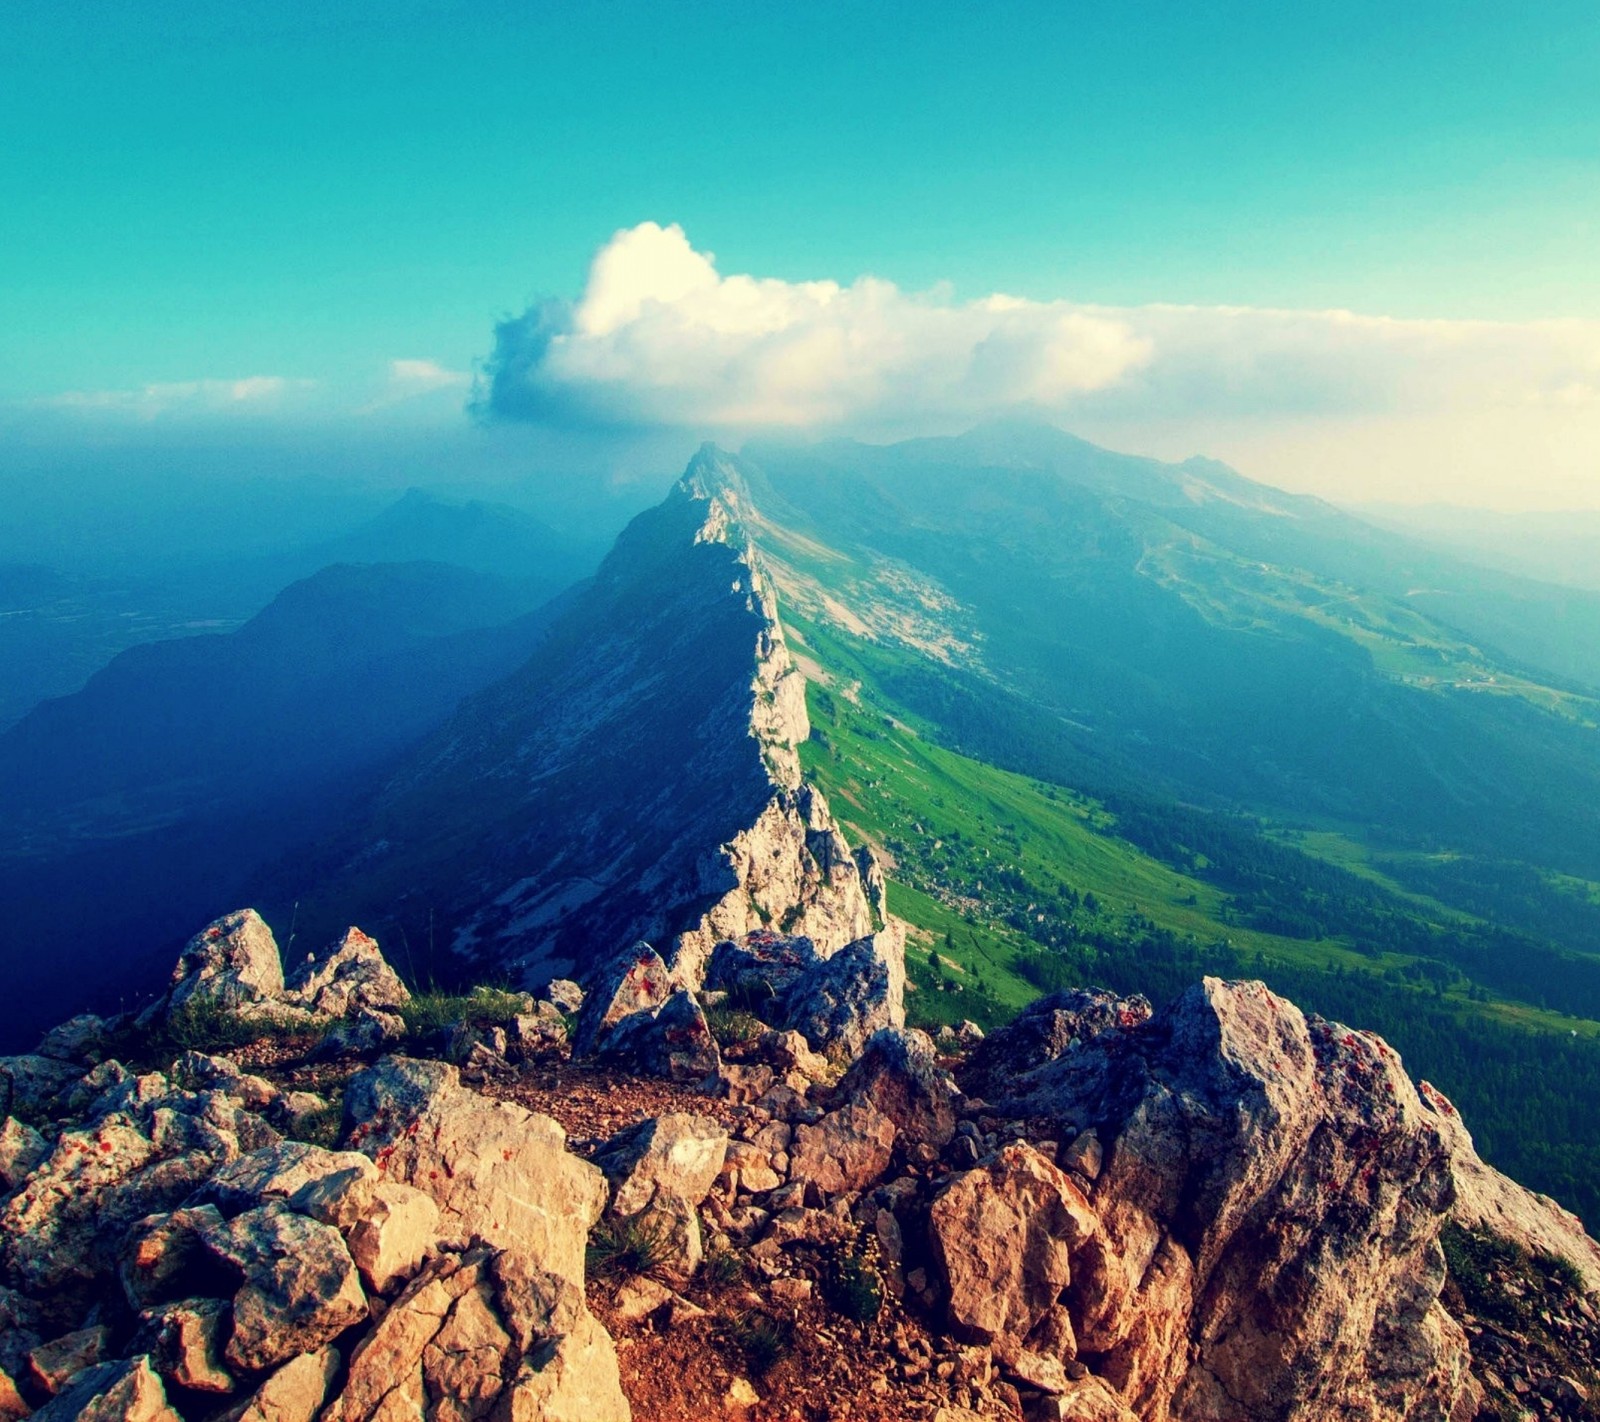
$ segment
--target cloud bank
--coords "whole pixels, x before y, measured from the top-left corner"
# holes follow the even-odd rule
[[[1409,497],[1495,503],[1600,504],[1600,321],[1502,322],[1400,319],[1341,311],[1155,305],[1118,307],[993,295],[960,301],[946,288],[914,293],[870,275],[846,284],[720,273],[713,254],[695,249],[681,227],[648,222],[617,233],[596,253],[577,301],[544,301],[499,324],[472,401],[480,415],[573,428],[679,430],[699,436],[789,429],[868,436],[953,432],[986,417],[1022,411],[1050,417],[1094,439],[1166,457],[1213,453],[1273,482],[1355,499]]]
[[[616,234],[594,257],[583,293],[575,303],[544,302],[499,325],[478,403],[494,415],[543,421],[698,428],[842,427],[957,422],[1013,410],[1153,418],[1421,413],[1497,406],[1600,408],[1600,322],[1556,321],[1523,324],[1394,319],[1337,312],[1158,305],[1118,308],[994,295],[958,302],[946,290],[911,294],[882,279],[801,282],[719,273],[712,254],[695,250],[680,227],[647,223]]]

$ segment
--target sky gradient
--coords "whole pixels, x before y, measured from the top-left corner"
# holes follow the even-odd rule
[[[11,0],[0,22],[0,419],[36,446],[105,436],[106,421],[233,420],[356,426],[462,422],[468,377],[498,353],[495,326],[555,297],[569,316],[594,289],[590,266],[619,232],[673,224],[718,273],[782,284],[886,282],[906,302],[966,311],[995,294],[1102,324],[1123,366],[1042,406],[1087,435],[1162,454],[1215,453],[1270,481],[1361,499],[1414,472],[1413,496],[1483,503],[1600,505],[1600,12],[1592,3],[1375,5],[466,5],[51,4]],[[1398,322],[1399,344],[1370,323],[1358,350],[1325,319],[1298,321],[1294,358],[1307,386],[1290,399],[1243,376],[1174,398],[1195,369],[1263,369],[1262,333],[1279,318],[1242,319],[1236,312],[1345,313]],[[738,435],[729,401],[696,397],[673,419],[652,366],[601,402],[611,423]],[[927,424],[894,380],[881,405],[815,421],[869,435]],[[1038,401],[1036,370],[976,406]],[[1390,393],[1351,401],[1353,370]]]

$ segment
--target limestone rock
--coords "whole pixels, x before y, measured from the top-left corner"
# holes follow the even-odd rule
[[[956,1133],[956,1104],[961,1095],[952,1078],[938,1065],[932,1043],[925,1033],[914,1029],[887,1027],[874,1032],[839,1086],[839,1094],[853,1100],[867,1100],[894,1122],[901,1140],[943,1148]]]
[[[524,1060],[557,1050],[566,1045],[568,1040],[567,1024],[560,1010],[549,1001],[536,1002],[533,1012],[516,1016],[507,1028],[511,1058],[515,1060]]]
[[[843,1107],[828,1113],[815,1123],[796,1126],[790,1156],[790,1180],[811,1183],[830,1195],[860,1189],[876,1180],[888,1168],[896,1137],[895,1123],[868,1101],[852,1101]]]
[[[60,1393],[79,1373],[105,1360],[109,1347],[109,1330],[103,1326],[95,1326],[70,1333],[34,1348],[28,1356],[28,1376],[36,1387],[53,1396]]]
[[[975,1168],[950,1177],[930,1207],[929,1238],[946,1293],[951,1324],[984,1342],[1002,1338],[1024,1341],[1049,1313],[1071,1280],[1070,1254],[1100,1228],[1087,1201],[1061,1170],[1030,1146],[1016,1142]]]
[[[340,938],[296,963],[286,978],[285,995],[288,1000],[322,1017],[342,1017],[358,1009],[377,1010],[398,1008],[410,1001],[410,993],[383,956],[376,941],[353,926]]]
[[[142,1357],[100,1364],[80,1374],[69,1387],[33,1414],[34,1422],[183,1422],[178,1413],[169,1405],[162,1382],[146,1357]]]
[[[658,1192],[647,1206],[635,1218],[637,1227],[651,1239],[656,1257],[655,1271],[670,1283],[682,1287],[692,1279],[704,1256],[703,1241],[698,1212],[688,1201],[670,1192]]]
[[[346,1096],[347,1111],[371,1110],[350,1132],[351,1143],[371,1155],[386,1177],[429,1193],[441,1210],[441,1234],[464,1243],[482,1241],[499,1248],[524,1252],[543,1270],[582,1285],[587,1235],[605,1208],[609,1193],[601,1171],[567,1152],[565,1132],[555,1121],[509,1102],[490,1100],[460,1087],[453,1067],[390,1059],[352,1080]]]
[[[785,1075],[796,1073],[810,1082],[824,1082],[833,1072],[826,1057],[812,1051],[804,1036],[796,1031],[767,1030],[758,1041],[757,1049],[762,1059],[779,1073]]]
[[[579,984],[569,979],[558,978],[548,982],[543,990],[544,999],[565,1015],[575,1016],[581,1011],[585,998],[583,990]]]
[[[242,1155],[218,1169],[188,1202],[192,1205],[214,1204],[225,1214],[237,1214],[273,1200],[286,1200],[312,1182],[353,1169],[375,1180],[377,1174],[369,1158],[355,1151],[335,1152],[305,1142],[286,1141]]]
[[[80,1014],[58,1025],[46,1033],[35,1050],[36,1055],[85,1066],[96,1064],[106,1056],[109,1046],[109,1031],[105,1020],[94,1014]]]
[[[398,1182],[385,1180],[371,1187],[370,1199],[348,1233],[348,1248],[367,1289],[383,1295],[414,1273],[438,1240],[440,1210],[429,1194]]]
[[[774,1005],[771,1026],[797,1029],[816,1051],[837,1050],[851,1057],[859,1052],[869,1036],[879,1028],[904,1026],[904,925],[893,920],[885,929],[856,941],[796,978]]]
[[[213,1257],[204,1245],[206,1235],[223,1224],[222,1216],[215,1206],[206,1205],[150,1215],[132,1224],[121,1245],[118,1272],[127,1301],[134,1310],[141,1311],[202,1291],[214,1280],[222,1288]]]
[[[612,1302],[617,1316],[624,1323],[638,1323],[671,1301],[674,1296],[671,1290],[657,1281],[644,1276],[633,1276],[618,1287]]]
[[[633,1215],[646,1208],[658,1194],[672,1194],[697,1207],[705,1198],[722,1169],[729,1143],[727,1131],[711,1118],[682,1113],[668,1113],[617,1133],[593,1158],[612,1186],[611,1209],[620,1216]]]
[[[573,1041],[574,1055],[581,1056],[592,1054],[619,1023],[636,1013],[652,1011],[664,1005],[673,990],[665,963],[648,943],[639,942],[625,952],[616,955],[599,970],[585,999]]]
[[[31,1410],[22,1396],[14,1380],[4,1367],[0,1367],[0,1422],[20,1422],[30,1414]]]
[[[155,1367],[164,1379],[190,1391],[227,1394],[234,1391],[238,1383],[224,1364],[222,1356],[230,1320],[229,1304],[217,1299],[189,1299],[165,1305],[145,1315],[140,1334]]]
[[[402,1042],[407,1034],[405,1020],[397,1013],[360,1007],[349,1016],[336,1022],[320,1043],[317,1054],[320,1058],[331,1059],[343,1056],[370,1056]]]
[[[716,1078],[721,1066],[720,1052],[698,1003],[690,991],[677,987],[658,1010],[636,1012],[624,1018],[600,1038],[595,1054],[599,1060],[640,1074],[693,1083]]]
[[[608,1334],[593,1316],[585,1312],[572,1330],[525,1357],[496,1416],[496,1422],[633,1422],[631,1409],[622,1390],[615,1348]]]
[[[314,1352],[299,1355],[285,1363],[259,1386],[248,1399],[225,1412],[217,1422],[314,1422],[338,1371],[339,1352],[331,1346]]]
[[[257,1007],[283,999],[284,981],[279,951],[271,930],[253,909],[243,909],[219,918],[195,935],[184,948],[173,971],[164,1008],[170,1013],[188,1005],[234,1009]]]
[[[445,1063],[391,1055],[349,1080],[344,1099],[343,1131],[353,1146],[365,1150],[362,1140],[385,1140],[410,1126],[436,1096],[459,1086],[459,1078],[455,1068]]]
[[[0,1056],[0,1113],[9,1114],[18,1113],[37,1119],[56,1114],[62,1097],[82,1074],[80,1066],[42,1055]]]
[[[1320,1399],[1362,1397],[1371,1419],[1451,1415],[1468,1389],[1466,1339],[1437,1303],[1444,1276],[1437,1234],[1451,1206],[1455,1180],[1439,1114],[1423,1105],[1393,1050],[1376,1037],[1303,1015],[1261,985],[1207,979],[1146,1023],[1112,1024],[1023,1074],[1008,1110],[1095,1128],[1105,1156],[1094,1190],[1107,1241],[1094,1287],[1081,1290],[1076,1261],[1068,1300],[1081,1346],[1100,1355],[1099,1371],[1137,1415],[1234,1422],[1319,1415]],[[1092,1242],[1082,1250],[1086,1264],[1097,1256]]]
[[[580,1286],[530,1268],[517,1256],[478,1250],[431,1260],[353,1351],[344,1388],[322,1414],[322,1422],[381,1422],[404,1417],[443,1422],[469,1418],[630,1419],[610,1338],[585,1307]]]
[[[1151,1017],[1151,1003],[1141,995],[1122,997],[1099,989],[1087,988],[1054,993],[1033,1002],[1008,1025],[976,1044],[964,1076],[969,1091],[986,1099],[1003,1099],[1025,1073],[1052,1062],[1108,1029],[1133,1027]]]
[[[235,1268],[244,1279],[233,1299],[233,1331],[226,1349],[226,1362],[247,1371],[267,1369],[299,1353],[315,1351],[369,1314],[354,1263],[338,1231],[294,1212],[278,1201],[254,1209],[207,1231],[204,1242],[221,1260]]]
[[[0,1194],[18,1188],[49,1153],[49,1146],[38,1131],[8,1116],[0,1124]]]
[[[765,1020],[770,1016],[771,1005],[790,988],[797,979],[824,960],[810,937],[780,934],[764,929],[756,929],[738,937],[717,943],[710,955],[704,977],[705,989],[726,992],[733,1003],[750,1009]]]

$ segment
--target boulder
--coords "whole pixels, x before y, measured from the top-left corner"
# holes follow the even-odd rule
[[[721,1171],[729,1145],[728,1132],[711,1118],[683,1113],[669,1113],[643,1122],[615,1134],[592,1158],[612,1187],[611,1210],[622,1217],[639,1213],[661,1194],[675,1195],[696,1207],[704,1200]]]
[[[270,928],[253,909],[242,909],[219,918],[195,935],[184,948],[174,968],[164,1006],[168,1013],[186,1008],[254,1009],[282,1000],[285,982],[278,948]]]
[[[798,1029],[815,1051],[836,1051],[853,1058],[878,1028],[904,1026],[904,925],[893,921],[883,930],[855,942],[797,976],[775,1001],[769,1021],[774,1027]]]
[[[385,1422],[392,1418],[459,1419],[516,1417],[628,1422],[612,1340],[586,1310],[580,1285],[539,1271],[513,1256],[480,1248],[463,1255],[446,1255],[430,1261],[353,1351],[344,1388],[322,1414],[322,1422]]]
[[[16,1190],[49,1154],[49,1147],[43,1136],[36,1130],[8,1116],[0,1124],[0,1194]]]
[[[353,1170],[375,1180],[378,1174],[369,1157],[354,1151],[335,1152],[301,1141],[285,1141],[248,1153],[219,1168],[186,1203],[193,1206],[213,1204],[226,1215],[237,1214],[274,1200],[286,1200],[312,1182]]]
[[[686,1285],[696,1272],[704,1256],[704,1246],[698,1211],[686,1199],[669,1192],[659,1192],[635,1218],[635,1224],[652,1243],[655,1270],[662,1278],[679,1287]]]
[[[36,1055],[85,1066],[95,1065],[106,1056],[109,1050],[110,1032],[104,1019],[92,1014],[80,1014],[58,1025],[46,1033],[35,1050]]]
[[[368,1318],[367,1302],[353,1261],[337,1229],[295,1213],[276,1200],[209,1229],[203,1239],[208,1248],[243,1279],[233,1298],[233,1329],[224,1354],[229,1365],[255,1372],[278,1365],[297,1354],[318,1350],[347,1328]]]
[[[317,1055],[320,1059],[332,1059],[344,1056],[371,1056],[398,1044],[407,1037],[407,1028],[404,1019],[395,1012],[358,1007],[348,1016],[334,1023],[318,1046]]]
[[[260,1385],[249,1398],[226,1411],[216,1422],[314,1422],[338,1371],[340,1360],[338,1351],[331,1346],[290,1359]]]
[[[69,1333],[36,1347],[28,1354],[26,1374],[35,1387],[52,1396],[58,1394],[76,1377],[86,1369],[104,1361],[109,1350],[109,1330],[103,1326],[94,1326]]]
[[[560,1010],[549,1001],[536,1002],[533,1012],[513,1017],[507,1029],[509,1056],[515,1060],[525,1060],[558,1050],[566,1045],[568,1040],[567,1023]]]
[[[81,1373],[69,1387],[33,1414],[34,1422],[184,1422],[169,1404],[161,1380],[146,1356],[139,1357],[100,1364]]]
[[[190,1050],[183,1053],[171,1067],[172,1086],[189,1091],[219,1090],[239,1106],[255,1111],[267,1110],[277,1099],[279,1094],[276,1088],[263,1077],[246,1073],[235,1063],[227,1058]]]
[[[715,945],[706,968],[704,986],[707,990],[725,992],[731,1004],[751,1011],[768,1021],[778,999],[801,977],[824,960],[810,937],[787,936],[759,929],[733,940],[726,940]]]
[[[1151,1018],[1151,1003],[1141,995],[1123,997],[1100,989],[1086,988],[1053,993],[1030,1004],[1011,1023],[985,1038],[980,1033],[962,1077],[969,1093],[999,1101],[1015,1091],[1024,1074],[1057,1059],[1111,1028],[1131,1028]]]
[[[554,979],[543,988],[544,999],[565,1015],[572,1016],[579,1014],[584,1004],[585,996],[582,988],[577,983],[567,979]]]
[[[292,1002],[322,1017],[342,1017],[362,1008],[371,1011],[397,1008],[410,1001],[410,993],[381,953],[378,943],[358,928],[351,927],[338,939],[297,962],[286,977],[285,996]]]
[[[1377,1037],[1303,1014],[1261,984],[1206,979],[1148,1021],[1109,1025],[1026,1072],[1012,1088],[1011,1114],[1074,1126],[1093,1125],[1103,1156],[1094,1190],[1108,1250],[1090,1241],[1074,1259],[1067,1302],[1078,1341],[1134,1413],[1216,1422],[1255,1422],[1317,1413],[1326,1398],[1381,1397],[1375,1417],[1448,1416],[1469,1400],[1467,1340],[1438,1302],[1445,1275],[1438,1238],[1457,1189],[1441,1114],[1423,1104],[1394,1051]]]
[[[600,1038],[595,1054],[597,1060],[640,1074],[695,1084],[719,1076],[722,1057],[699,1004],[689,990],[678,987],[658,1010],[637,1012],[622,1019]]]
[[[900,1140],[910,1143],[925,1143],[941,1149],[954,1137],[956,1126],[956,1103],[961,1095],[952,1078],[939,1066],[932,1042],[925,1033],[914,1029],[889,1027],[879,1029],[867,1041],[860,1055],[839,1085],[839,1094],[847,1099],[868,1101],[895,1123]]]
[[[37,1119],[53,1116],[58,1113],[64,1096],[83,1074],[80,1065],[41,1055],[0,1056],[0,1114],[18,1114]]]
[[[510,1385],[496,1422],[632,1422],[632,1411],[622,1390],[614,1343],[599,1322],[586,1311],[573,1329],[525,1357]]]
[[[436,1095],[459,1087],[459,1075],[450,1064],[391,1055],[350,1079],[343,1101],[343,1132],[351,1144],[360,1150],[368,1149],[360,1142],[370,1139],[384,1140],[416,1121]]]
[[[895,1123],[868,1101],[854,1101],[826,1114],[813,1124],[796,1125],[790,1152],[789,1175],[791,1182],[811,1183],[830,1195],[865,1188],[885,1172],[892,1157],[896,1134]]]
[[[652,1011],[664,1005],[672,991],[668,970],[662,959],[648,943],[640,942],[613,958],[597,971],[593,984],[585,997],[573,1042],[574,1055],[589,1056],[620,1022],[636,1013]]]
[[[440,1212],[431,1195],[397,1181],[383,1180],[370,1187],[370,1198],[347,1234],[348,1248],[367,1289],[385,1295],[414,1273],[438,1241]]]
[[[567,1152],[565,1132],[556,1121],[509,1102],[491,1100],[461,1087],[453,1067],[390,1058],[352,1080],[346,1096],[347,1113],[371,1112],[351,1126],[350,1141],[372,1158],[387,1179],[414,1186],[430,1195],[441,1210],[441,1234],[460,1243],[481,1242],[527,1255],[539,1268],[582,1286],[587,1235],[604,1210],[609,1194],[602,1172]]]
[[[826,1080],[832,1073],[831,1065],[825,1057],[813,1051],[804,1036],[799,1031],[768,1029],[757,1041],[757,1051],[764,1062],[793,1082],[791,1074],[796,1073],[807,1082],[814,1083]]]
[[[66,1316],[89,1302],[92,1291],[112,1273],[124,1230],[138,1217],[179,1204],[217,1163],[237,1152],[232,1138],[203,1120],[167,1111],[159,1122],[156,1141],[125,1115],[111,1114],[87,1127],[62,1133],[50,1155],[0,1208],[0,1265],[10,1281]]]
[[[962,1333],[985,1343],[1005,1338],[1020,1344],[1047,1316],[1071,1280],[1070,1254],[1099,1230],[1099,1222],[1089,1204],[1064,1173],[1031,1146],[1015,1142],[975,1168],[949,1177],[932,1203],[929,1218],[929,1239],[944,1290],[950,1323]]]
[[[212,1253],[205,1246],[206,1235],[224,1223],[216,1206],[206,1205],[150,1215],[133,1223],[121,1244],[118,1273],[127,1302],[134,1311],[150,1310],[163,1303],[208,1291],[208,1285],[229,1293]]]
[[[229,1305],[220,1299],[196,1298],[169,1303],[147,1313],[142,1320],[139,1340],[159,1374],[168,1382],[191,1391],[224,1394],[234,1392],[238,1382],[223,1362],[223,1352],[231,1318]]]

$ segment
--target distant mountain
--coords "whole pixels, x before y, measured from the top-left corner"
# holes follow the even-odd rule
[[[536,606],[594,570],[607,545],[602,533],[591,541],[562,534],[529,513],[505,504],[445,498],[414,488],[390,506],[335,535],[264,552],[209,558],[185,557],[181,562],[117,577],[69,572],[38,565],[0,564],[0,663],[7,671],[0,683],[0,730],[14,723],[41,700],[74,692],[122,650],[145,643],[183,637],[202,630],[230,631],[267,606],[284,588],[334,564],[440,562],[516,583],[524,606]]]
[[[1036,720],[1058,773],[1098,786],[1154,783],[1169,793],[1374,825],[1391,834],[1549,859],[1600,876],[1600,597],[1477,569],[1313,500],[1278,493],[1207,460],[1174,465],[1107,452],[1044,426],[991,426],[964,437],[887,446],[753,447],[734,463],[752,492],[751,528],[792,608],[921,655],[900,674],[905,701],[981,744],[983,722],[995,736],[1008,699]]]
[[[338,562],[357,563],[442,562],[517,582],[532,582],[557,591],[591,572],[605,550],[606,540],[582,541],[560,533],[530,513],[505,504],[476,500],[454,501],[414,487],[393,504],[369,520],[324,543],[312,544],[292,556],[316,567]]]
[[[542,635],[548,616],[533,607],[528,587],[440,563],[330,567],[290,587],[239,630],[130,647],[72,696],[43,702],[0,738],[0,961],[20,968],[36,958],[36,944],[73,930],[38,971],[48,978],[29,1003],[45,1017],[83,992],[83,971],[107,985],[128,980],[116,960],[173,932],[227,900],[224,890],[325,818],[357,779],[444,722],[461,698],[523,663]]]
[[[1410,506],[1384,504],[1359,510],[1369,520],[1452,552],[1476,564],[1547,582],[1600,592],[1600,510],[1509,512],[1440,505]]]

